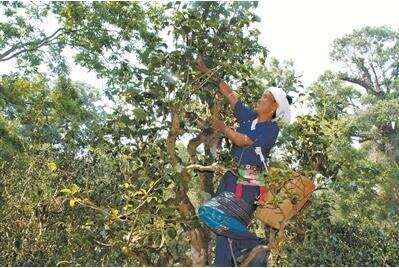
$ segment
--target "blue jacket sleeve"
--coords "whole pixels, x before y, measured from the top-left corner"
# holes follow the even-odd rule
[[[244,121],[252,120],[256,118],[256,113],[249,108],[240,101],[237,101],[234,108],[234,113],[239,123],[242,123]]]

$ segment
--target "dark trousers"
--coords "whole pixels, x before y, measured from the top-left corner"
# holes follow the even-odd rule
[[[241,253],[247,249],[251,249],[262,242],[250,239],[243,239],[241,240],[231,239],[232,247],[232,251],[230,247],[229,240],[226,236],[217,235],[216,242],[215,259],[214,266],[221,267],[230,267],[234,266],[234,263],[231,250],[237,258]],[[234,194],[236,185],[237,179],[235,175],[229,171],[223,175],[220,181],[216,195],[217,195],[225,191],[233,192]],[[254,206],[253,205],[259,194],[259,187],[253,186],[244,185],[243,188],[242,199],[251,205],[251,211],[248,212],[252,215],[254,210]],[[251,261],[250,266],[265,266],[266,253],[265,251],[262,257],[261,254],[258,255]]]

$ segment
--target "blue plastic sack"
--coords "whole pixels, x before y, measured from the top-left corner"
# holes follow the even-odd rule
[[[202,205],[198,210],[198,216],[201,221],[217,234],[227,236],[236,239],[259,239],[253,234],[247,231],[247,227],[251,220],[249,213],[251,210],[248,204],[243,199],[236,199],[233,193],[229,192],[223,192]]]

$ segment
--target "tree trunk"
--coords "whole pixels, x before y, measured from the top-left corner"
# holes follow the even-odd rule
[[[192,219],[194,224],[191,224],[188,233],[191,245],[192,257],[192,266],[206,266],[208,263],[208,241],[206,233],[196,218],[196,211],[187,194],[188,188],[187,184],[191,177],[188,172],[179,165],[175,149],[176,139],[181,131],[180,128],[179,119],[180,115],[178,109],[172,107],[171,117],[172,121],[170,130],[166,141],[168,153],[173,167],[176,171],[178,175],[175,182],[179,185],[178,189],[177,198],[179,202],[179,210],[182,215],[188,219]]]

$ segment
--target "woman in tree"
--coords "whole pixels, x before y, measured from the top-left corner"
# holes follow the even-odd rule
[[[276,120],[290,121],[290,105],[292,101],[281,88],[273,87],[268,88],[257,102],[253,111],[239,100],[238,100],[235,94],[225,82],[218,78],[211,75],[211,70],[206,66],[200,57],[197,61],[196,68],[201,72],[205,74],[218,85],[219,92],[226,97],[232,109],[239,124],[237,129],[230,128],[224,122],[219,119],[214,120],[213,126],[216,130],[221,132],[232,142],[233,146],[231,152],[234,157],[234,162],[235,170],[227,171],[223,176],[220,181],[216,195],[220,195],[226,192],[234,193],[236,197],[243,200],[248,204],[246,213],[252,217],[255,208],[254,202],[265,194],[264,182],[261,177],[261,173],[266,167],[266,159],[271,149],[275,143],[280,129]],[[219,231],[216,239],[215,266],[233,266],[236,262],[235,257],[237,253],[249,247],[253,247],[253,243],[243,237],[236,239],[230,235],[220,235]]]

